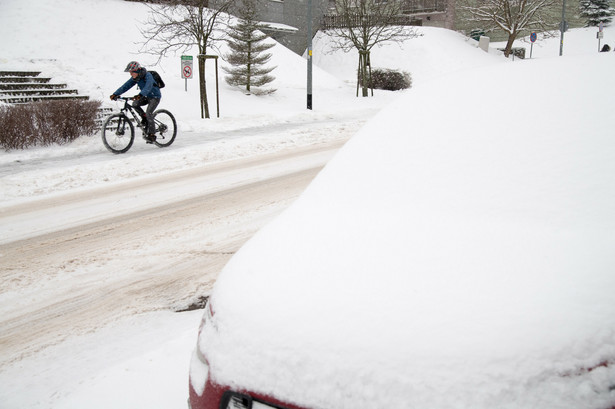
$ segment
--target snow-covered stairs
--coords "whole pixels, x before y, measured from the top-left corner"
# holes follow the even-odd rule
[[[0,71],[0,102],[12,104],[19,104],[38,101],[70,99],[81,99],[86,100],[90,98],[85,95],[78,95],[78,90],[74,89],[68,89],[67,84],[55,84],[50,82],[51,78],[40,77],[41,72],[31,71]]]

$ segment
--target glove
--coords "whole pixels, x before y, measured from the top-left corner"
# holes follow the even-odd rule
[[[110,97],[111,100],[115,101],[118,97],[118,95],[114,94],[113,93]]]
[[[137,100],[141,99],[142,95],[141,97],[141,94],[138,94],[134,96],[133,99],[133,100],[137,101]]]

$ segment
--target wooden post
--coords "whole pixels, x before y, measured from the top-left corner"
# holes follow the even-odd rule
[[[218,61],[218,55],[207,55],[202,54],[198,55],[199,61],[199,71],[203,78],[202,82],[201,107],[201,114],[203,119],[203,108],[205,107],[206,114],[205,117],[209,119],[209,111],[208,107],[207,100],[203,100],[206,93],[204,89],[205,85],[205,80],[204,76],[205,68],[205,64],[206,60],[210,59],[214,59],[215,63],[216,90],[216,97],[217,117],[221,116],[220,115],[219,98],[219,84]],[[201,70],[201,62],[203,67]]]

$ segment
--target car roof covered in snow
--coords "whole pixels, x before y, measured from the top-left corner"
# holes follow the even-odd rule
[[[607,407],[614,403],[615,355],[615,250],[615,138],[600,118],[608,118],[614,98],[601,90],[614,90],[615,58],[597,55],[582,59],[543,60],[527,64],[500,64],[465,73],[461,83],[455,75],[413,89],[370,121],[335,157],[294,204],[250,240],[223,269],[212,296],[216,322],[200,338],[217,382],[270,395],[310,408],[448,408]],[[574,101],[588,101],[597,111],[594,118],[570,108]],[[587,66],[606,75],[589,76]],[[502,98],[492,98],[494,86]],[[562,84],[568,97],[562,98]]]

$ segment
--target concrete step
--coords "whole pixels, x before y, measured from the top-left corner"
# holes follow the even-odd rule
[[[5,91],[27,90],[30,89],[64,89],[68,86],[65,84],[56,84],[40,83],[32,82],[10,83],[9,84],[3,83],[0,79],[0,92]]]
[[[28,77],[10,76],[6,76],[4,77],[0,77],[0,83],[8,84],[9,83],[48,83],[51,79],[52,78],[34,77]]]
[[[64,95],[68,94],[70,95],[74,94],[78,94],[78,90],[74,89],[25,89],[21,90],[6,90],[0,91],[0,95],[9,96],[39,96],[60,95]]]
[[[103,124],[107,117],[114,113],[114,109],[109,107],[102,107],[98,109],[97,115],[95,120],[96,124],[96,129],[100,130],[101,129]]]
[[[0,95],[0,101],[11,104],[22,104],[32,102],[44,101],[53,100],[63,100],[70,99],[85,100],[89,100],[89,96],[83,95],[47,95],[25,96],[12,96]]]
[[[41,72],[35,71],[23,71],[12,70],[8,71],[0,71],[0,77],[36,77],[41,74]]]
[[[74,89],[67,89],[67,84],[54,84],[50,83],[50,78],[40,78],[41,71],[31,71],[5,70],[0,72],[0,101],[11,104],[24,104],[30,102],[53,100],[62,100],[71,99],[88,100],[89,96],[82,96],[78,95],[78,90]]]

